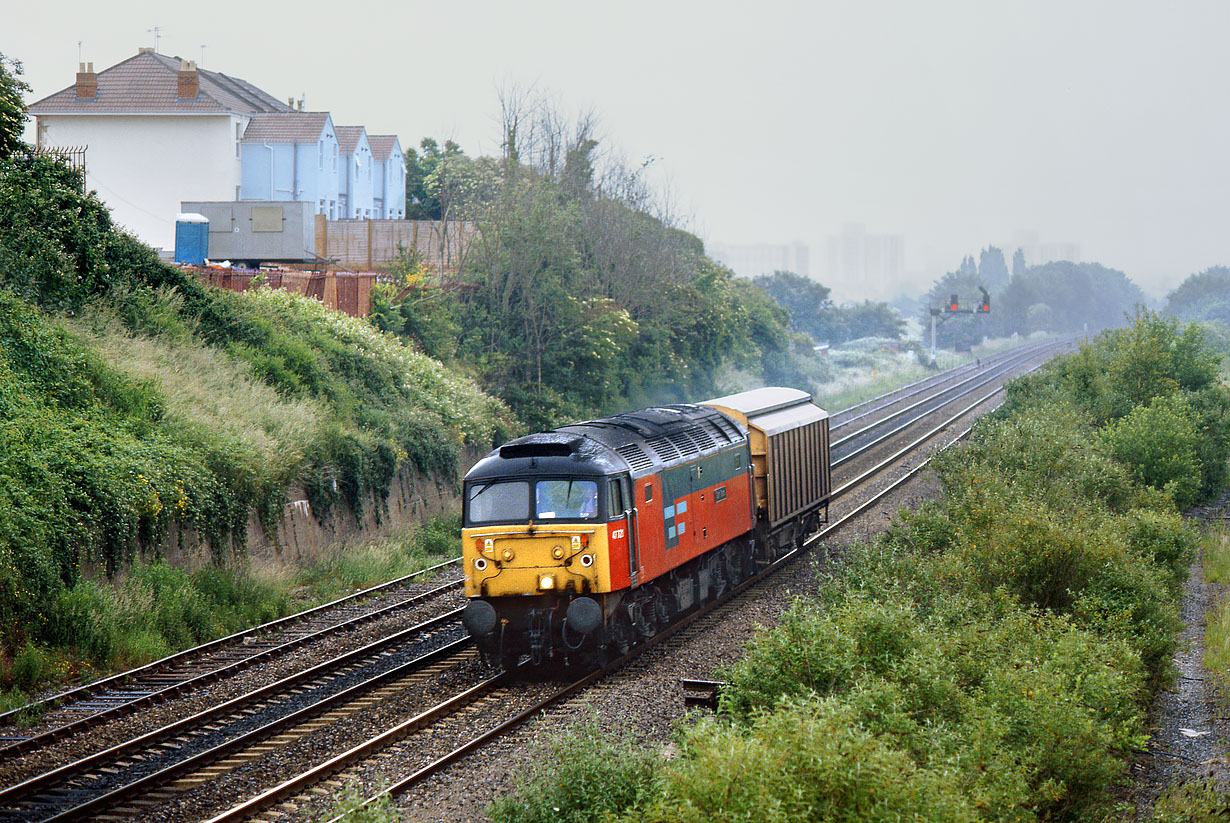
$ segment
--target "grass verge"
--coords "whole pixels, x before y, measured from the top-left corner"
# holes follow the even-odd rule
[[[459,555],[460,525],[458,516],[449,516],[379,539],[343,544],[328,561],[292,570],[282,568],[241,571],[211,567],[190,572],[160,562],[135,562],[124,576],[112,582],[83,581],[60,594],[39,616],[45,621],[41,635],[50,639],[45,642],[28,641],[19,646],[15,654],[0,656],[0,710],[23,706],[34,692],[72,682],[83,682],[155,660],[182,649],[257,625],[411,573]]]

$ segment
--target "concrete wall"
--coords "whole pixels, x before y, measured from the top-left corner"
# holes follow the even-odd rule
[[[116,222],[155,248],[174,249],[175,218],[182,200],[233,200],[242,184],[236,127],[242,132],[247,119],[237,115],[75,115],[71,116],[43,115],[38,118],[38,138],[42,147],[64,147],[86,145],[87,188],[94,189],[111,209]]]
[[[366,516],[358,522],[349,510],[336,510],[323,525],[316,518],[301,486],[289,489],[289,499],[274,538],[267,536],[254,514],[250,517],[247,529],[247,550],[239,557],[228,551],[226,562],[237,567],[297,567],[325,560],[335,554],[343,541],[378,537],[388,532],[405,529],[442,515],[456,514],[460,506],[460,480],[448,484],[422,475],[409,468],[403,468],[396,477],[379,526],[376,522],[376,501],[370,498],[365,504]],[[170,564],[191,570],[214,564],[211,548],[194,533],[186,530],[182,535],[174,531],[164,544],[163,552]],[[487,452],[468,448],[463,455],[459,477]],[[97,570],[89,570],[86,574],[97,575]]]

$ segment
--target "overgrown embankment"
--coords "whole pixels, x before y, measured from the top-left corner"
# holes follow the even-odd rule
[[[245,296],[211,288],[158,261],[153,252],[113,226],[104,205],[82,192],[80,175],[49,160],[16,156],[0,161],[0,419],[4,445],[0,461],[0,683],[15,677],[12,660],[49,655],[85,659],[101,667],[130,660],[92,632],[116,614],[99,596],[81,594],[84,564],[114,572],[141,555],[156,558],[168,535],[200,535],[220,561],[242,553],[251,512],[271,531],[283,513],[289,484],[302,484],[317,518],[342,510],[359,518],[374,500],[377,518],[398,467],[407,466],[443,480],[455,475],[463,443],[486,446],[510,421],[507,411],[460,376],[364,323],[326,310],[316,302],[265,289]],[[234,626],[225,606],[215,615],[171,609],[151,627],[150,652],[191,642]],[[158,570],[142,572],[148,612],[159,612],[168,601],[231,603],[249,595],[198,597],[208,585],[232,589],[236,581],[208,584]],[[288,607],[274,604],[248,611],[251,619]]]
[[[777,627],[761,634],[732,672],[718,720],[697,722],[680,732],[681,757],[652,769],[622,767],[585,736],[558,772],[548,767],[526,790],[492,808],[496,821],[593,820],[604,807],[628,821],[839,820],[998,821],[1119,819],[1132,812],[1116,804],[1127,757],[1145,742],[1145,713],[1154,692],[1168,681],[1178,624],[1177,599],[1195,544],[1177,509],[1223,485],[1230,444],[1230,394],[1216,382],[1216,359],[1198,332],[1142,312],[1129,329],[1105,332],[1092,344],[1012,387],[1004,409],[979,427],[971,443],[939,460],[942,499],[905,519],[879,540],[855,550],[821,584],[818,598],[799,598]],[[570,781],[573,758],[602,773],[579,792]]]

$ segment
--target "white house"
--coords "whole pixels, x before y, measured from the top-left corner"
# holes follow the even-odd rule
[[[86,147],[87,188],[96,189],[117,222],[157,249],[174,247],[175,219],[182,201],[294,200],[313,203],[313,211],[331,218],[404,218],[404,162],[397,138],[380,137],[380,165],[363,127],[335,127],[328,112],[305,112],[279,100],[238,78],[198,68],[194,63],[143,48],[134,56],[96,74],[91,64],[82,64],[76,83],[31,105],[39,147]],[[380,191],[381,204],[374,203],[374,191]]]
[[[368,139],[371,148],[373,160],[373,200],[376,217],[383,219],[401,219],[405,217],[405,165],[403,153],[398,138],[392,135],[369,135]]]
[[[251,118],[258,113],[291,111],[290,107],[244,81],[220,73],[198,69],[194,63],[155,53],[143,47],[138,54],[97,74],[84,63],[74,85],[34,103],[28,110],[35,118],[37,144],[42,147],[88,146],[86,157],[87,187],[98,191],[117,222],[154,247],[170,248],[174,245],[175,218],[182,200],[237,200],[242,183],[241,140]]]

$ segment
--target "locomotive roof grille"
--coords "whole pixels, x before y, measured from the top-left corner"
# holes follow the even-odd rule
[[[629,443],[617,448],[616,452],[625,459],[633,471],[641,471],[653,467],[653,461],[637,443]]]
[[[680,453],[686,456],[691,456],[699,454],[701,450],[689,435],[688,430],[683,430],[672,433],[669,437],[670,442],[679,449]]]
[[[683,455],[677,447],[664,435],[659,436],[646,440],[646,445],[664,462],[670,462],[680,459]]]

